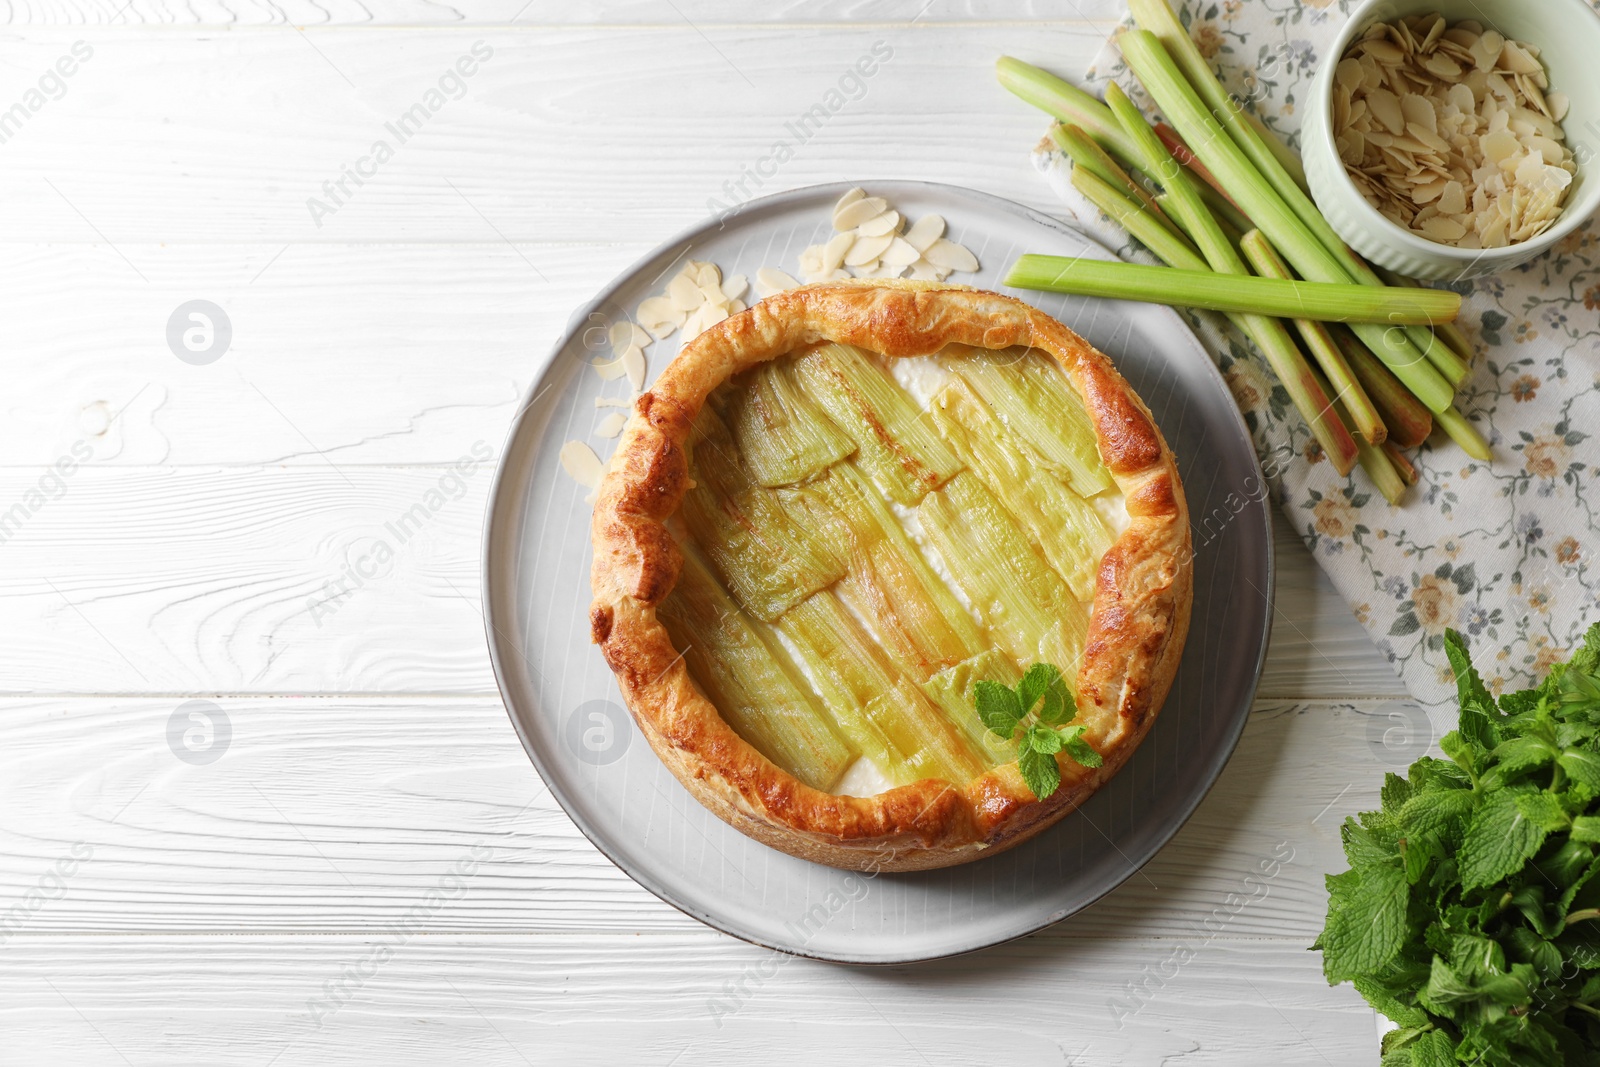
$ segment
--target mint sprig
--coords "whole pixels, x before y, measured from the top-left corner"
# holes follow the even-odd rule
[[[1100,767],[1103,758],[1083,739],[1087,727],[1065,725],[1078,711],[1058,667],[1038,662],[1029,667],[1015,688],[988,679],[976,682],[973,701],[980,719],[988,730],[1004,740],[1018,740],[1018,767],[1028,787],[1040,801],[1054,794],[1060,786],[1060,768],[1055,756],[1062,752],[1084,767]]]
[[[1349,981],[1374,1007],[1400,1026],[1383,1038],[1383,1067],[1430,1067],[1469,1062],[1489,1067],[1600,1066],[1600,631],[1596,625],[1567,665],[1557,665],[1539,687],[1495,698],[1482,683],[1460,635],[1448,630],[1444,645],[1455,672],[1460,702],[1459,727],[1439,742],[1448,759],[1423,758],[1405,776],[1386,775],[1379,809],[1346,821],[1341,835],[1350,870],[1327,878],[1329,901],[1326,927],[1316,942],[1330,983]]]

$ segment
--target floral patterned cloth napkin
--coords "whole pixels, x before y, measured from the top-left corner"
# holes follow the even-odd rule
[[[1462,385],[1462,406],[1495,448],[1493,464],[1476,463],[1439,433],[1414,456],[1421,480],[1399,508],[1389,506],[1358,470],[1348,478],[1337,475],[1260,356],[1218,318],[1199,312],[1188,316],[1217,362],[1242,409],[1282,510],[1417,700],[1428,706],[1437,736],[1455,726],[1454,684],[1442,644],[1447,626],[1466,634],[1479,670],[1495,691],[1526,687],[1579,643],[1586,626],[1600,617],[1600,320],[1600,223],[1592,220],[1544,257],[1507,275],[1454,285],[1466,300],[1459,324],[1480,348],[1472,376]],[[1323,52],[1342,27],[1355,0],[1190,0],[1182,9],[1183,20],[1228,87],[1289,143],[1298,146],[1299,114],[1318,66],[1336,60]],[[1068,163],[1047,138],[1035,152],[1034,161],[1086,231],[1128,259],[1155,261],[1070,186]],[[1113,78],[1144,102],[1112,39],[1085,78],[1092,89]]]

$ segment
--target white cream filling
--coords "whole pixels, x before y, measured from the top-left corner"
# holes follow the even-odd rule
[[[861,797],[871,797],[895,788],[895,784],[870,760],[863,756],[857,758],[831,790],[834,795]]]

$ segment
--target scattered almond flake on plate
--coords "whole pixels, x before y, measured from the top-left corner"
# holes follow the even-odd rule
[[[843,193],[833,208],[833,215],[836,219],[841,211],[852,203],[865,198],[865,190],[859,187],[855,187]]]
[[[912,222],[883,198],[870,196],[859,187],[846,192],[835,205],[833,217],[834,235],[825,243],[806,247],[799,256],[799,274],[806,284],[852,278],[895,278],[907,275],[916,280],[944,280],[952,271],[978,271],[977,258],[961,245],[942,239],[947,225],[941,217],[933,214]],[[929,261],[928,252],[937,245],[941,248],[934,254],[940,262]],[[757,295],[764,297],[776,289],[763,290],[758,278]]]
[[[868,270],[890,245],[895,238],[889,233],[878,236],[866,236],[857,238],[844,259],[845,266],[865,266]]]
[[[656,296],[642,301],[635,312],[640,324],[657,339],[663,339],[681,326],[685,316],[683,312],[678,311],[666,297]]]
[[[620,360],[628,377],[630,384],[636,392],[642,391],[647,377],[648,369],[647,361],[643,350],[635,345],[628,348],[622,355]]]
[[[622,412],[612,412],[605,417],[596,428],[595,433],[599,437],[610,439],[618,436],[627,422],[627,415]]]
[[[1536,46],[1510,40],[1470,19],[1451,25],[1434,12],[1373,25],[1341,58],[1335,70],[1333,108],[1335,141],[1348,174],[1364,198],[1389,219],[1432,241],[1469,247],[1494,248],[1529,240],[1555,223],[1578,170],[1561,123],[1570,105],[1565,95],[1551,89]]]
[[[592,491],[588,500],[593,500],[593,492],[597,490],[607,470],[607,465],[601,461],[592,448],[584,442],[576,440],[568,440],[561,448],[559,458],[566,473],[582,486]]]
[[[936,267],[948,268],[955,271],[974,272],[980,268],[975,256],[963,246],[942,237],[923,252],[923,258]]]
[[[704,297],[695,278],[687,270],[671,278],[668,284],[666,294],[675,309],[686,313],[696,310],[704,301]]]
[[[882,254],[883,264],[890,266],[906,267],[916,262],[921,255],[921,251],[904,238],[896,236]]]
[[[920,253],[925,252],[932,243],[942,237],[945,229],[945,223],[941,215],[931,214],[921,218],[906,231],[905,240]]]
[[[612,325],[608,333],[608,339],[613,349],[620,353],[631,345],[647,347],[653,339],[644,329],[628,320],[620,320]]]
[[[799,287],[800,283],[791,276],[780,270],[768,267],[758,269],[755,279],[755,287],[758,296],[763,299],[776,293]]]
[[[897,211],[890,209],[877,216],[862,223],[857,228],[857,232],[864,237],[874,237],[896,233],[900,227],[901,218]]]
[[[626,365],[621,357],[609,361],[592,364],[602,380],[607,381],[612,381],[622,377],[626,372]]]
[[[869,196],[850,203],[833,215],[833,228],[841,233],[853,230],[863,223],[884,213],[889,208],[885,198]]]

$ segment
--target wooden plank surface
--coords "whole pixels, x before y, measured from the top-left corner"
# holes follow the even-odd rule
[[[492,694],[495,688],[482,636],[478,591],[480,527],[493,467],[485,461],[462,475],[445,466],[335,466],[312,454],[292,465],[220,468],[83,466],[62,481],[65,487],[9,532],[0,577],[0,693],[178,693],[191,691],[237,694],[421,693]],[[1330,699],[1401,696],[1404,691],[1330,584],[1278,518],[1279,588],[1269,663],[1260,690],[1262,697]],[[443,488],[446,499],[427,524],[402,541],[390,528],[431,490]],[[35,468],[0,468],[0,501],[25,499],[46,474]],[[276,413],[251,392],[239,390],[238,418],[276,423]],[[358,584],[347,584],[353,566],[375,555],[381,542],[394,557]],[[478,429],[481,454],[501,447],[498,422]],[[476,461],[472,444],[462,444],[452,456]],[[283,403],[294,410],[299,398],[290,389]],[[317,610],[338,594],[337,611]]]
[[[546,25],[683,25],[756,24],[773,26],[841,22],[854,24],[917,21],[926,25],[948,22],[1112,21],[1120,15],[1121,0],[790,0],[758,5],[722,0],[669,4],[648,0],[482,0],[469,4],[442,3],[435,0],[391,0],[382,4],[343,0],[281,0],[269,3],[246,0],[212,0],[208,4],[169,0],[15,0],[0,10],[0,19],[11,25],[70,26],[284,26],[297,27],[452,26],[461,25],[530,28]]]
[[[1031,1066],[1097,1064],[1376,1063],[1371,1015],[1350,990],[1327,990],[1313,957],[1296,944],[1239,940],[1198,946],[1163,939],[1068,945],[1032,938],[966,958],[912,968],[848,969],[784,957],[725,938],[683,935],[508,935],[416,937],[404,943],[357,937],[44,937],[10,949],[0,977],[0,1018],[7,1021],[7,1052],[22,1061],[58,1064],[272,1062],[281,1065],[468,1062],[490,1065],[645,1063],[845,1062],[895,1065],[1009,1063]],[[1166,972],[1137,986],[1142,995],[1126,989],[1146,965]]]
[[[1397,680],[1281,521],[1274,640],[1257,706],[1236,757],[1190,823],[1150,865],[1089,911],[1036,936],[959,961],[867,972],[778,957],[697,925],[639,888],[594,851],[542,790],[494,692],[477,601],[480,524],[493,456],[531,378],[575,306],[649,247],[695,221],[878,41],[894,53],[768,181],[739,196],[837,179],[924,178],[972,186],[1048,210],[1055,205],[1026,158],[1044,123],[993,84],[992,60],[1006,52],[1074,74],[1096,53],[1120,13],[1118,0],[832,0],[752,6],[720,0],[489,0],[483,3],[208,0],[25,0],[0,7],[8,31],[0,111],[82,40],[93,55],[0,148],[0,277],[10,298],[0,338],[10,356],[0,437],[0,512],[38,491],[46,501],[0,542],[0,911],[23,916],[0,932],[0,1036],[7,1061],[46,1063],[591,1063],[626,1057],[644,1063],[1376,1063],[1373,1016],[1348,989],[1328,989],[1306,945],[1321,922],[1323,873],[1339,868],[1338,821],[1370,802],[1382,774],[1423,748]],[[475,447],[492,453],[394,560],[333,615],[314,619],[309,605],[373,540]],[[317,220],[306,203],[363,156],[480,39],[494,53],[372,176]],[[235,328],[230,354],[208,367],[180,363],[166,346],[168,316],[196,297],[219,303]],[[194,698],[213,702],[231,730],[226,753],[206,766],[178,760],[166,737],[173,711]],[[383,950],[387,929],[472,848],[491,850],[467,889],[406,942]],[[1236,908],[1244,877],[1268,857],[1288,857],[1261,895]],[[57,486],[48,469],[63,456],[81,464]]]
[[[272,245],[339,242],[656,242],[706,217],[709,203],[825,181],[911,178],[970,185],[1043,208],[1051,201],[1026,152],[1044,134],[1044,121],[996,85],[991,64],[1004,51],[1074,72],[1106,39],[1106,23],[693,28],[689,26],[326,31],[105,30],[92,35],[93,57],[7,142],[0,197],[7,207],[5,240],[98,243],[105,258],[156,285],[229,281],[197,273],[174,275],[138,253],[140,245],[223,241]],[[17,98],[78,39],[71,31],[30,27],[8,42],[9,72],[0,99]],[[458,88],[452,83],[424,124],[391,130],[480,40],[491,53]],[[781,141],[794,153],[768,179],[743,177]],[[322,189],[359,165],[371,174],[359,186],[347,178],[344,197]],[[788,125],[817,105],[836,108],[797,135]],[[864,80],[854,68],[876,45],[888,54]],[[380,166],[373,146],[380,140],[393,152]],[[334,209],[313,218],[312,197]],[[524,264],[530,289],[542,280]]]
[[[0,899],[20,898],[79,841],[91,856],[72,872],[66,892],[28,915],[16,935],[90,931],[375,931],[398,921],[468,853],[481,861],[466,891],[428,919],[429,931],[693,931],[699,926],[639,888],[585,841],[550,797],[522,751],[497,699],[214,698],[227,730],[220,759],[198,766],[180,760],[168,746],[168,720],[190,697],[159,699],[64,698],[4,701],[0,711]],[[1192,936],[1220,913],[1219,935],[1310,943],[1325,907],[1321,876],[1339,865],[1338,825],[1373,798],[1384,774],[1408,754],[1382,740],[1392,726],[1383,701],[1348,704],[1261,704],[1231,764],[1191,821],[1154,861],[1091,910],[1039,936],[1073,940]],[[1241,880],[1264,865],[1276,868],[1263,889]],[[1242,911],[1224,908],[1233,893],[1251,897]]]

